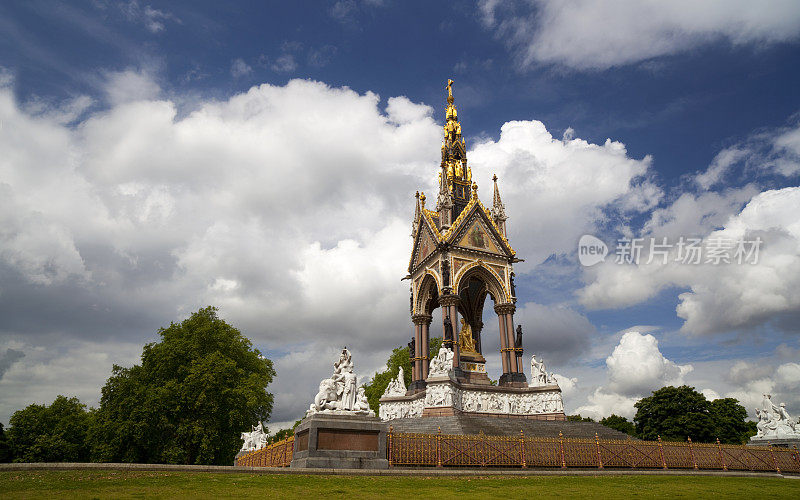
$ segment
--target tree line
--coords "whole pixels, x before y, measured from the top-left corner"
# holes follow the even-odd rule
[[[745,444],[757,431],[755,422],[747,420],[747,410],[734,398],[720,398],[709,401],[702,393],[687,385],[678,387],[668,386],[654,391],[651,396],[642,399],[635,403],[636,413],[632,422],[625,417],[613,414],[598,421],[603,425],[643,440],[654,440],[683,441],[690,437],[695,442],[709,443],[718,441],[728,444]],[[568,416],[568,420],[579,421],[595,421],[577,414]]]
[[[183,321],[159,330],[160,341],[144,345],[140,364],[127,368],[115,365],[105,385],[98,408],[88,408],[76,398],[59,396],[49,405],[33,404],[12,414],[7,431],[0,425],[0,461],[37,462],[121,462],[230,465],[241,445],[240,433],[254,422],[268,420],[273,406],[273,396],[265,390],[275,376],[274,364],[258,352],[241,332],[218,317],[216,307],[207,307],[199,310]]]

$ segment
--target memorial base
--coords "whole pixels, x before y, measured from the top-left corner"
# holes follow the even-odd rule
[[[795,447],[800,448],[800,438],[779,438],[761,439],[751,438],[747,444],[749,446],[772,446],[782,448],[794,449]]]
[[[295,430],[294,453],[290,467],[295,468],[378,469],[388,469],[386,448],[387,436],[387,425],[377,418],[366,416],[316,413],[302,420]]]

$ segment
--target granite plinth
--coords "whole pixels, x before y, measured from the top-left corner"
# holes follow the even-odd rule
[[[387,425],[375,417],[355,415],[314,414],[302,420],[295,430],[295,445],[293,457],[290,467],[295,468],[377,469],[388,468],[388,460],[386,459]]]

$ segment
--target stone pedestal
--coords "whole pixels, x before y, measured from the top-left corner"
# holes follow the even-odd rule
[[[759,439],[751,437],[747,444],[749,446],[770,446],[793,449],[796,447],[800,450],[800,438],[781,438]]]
[[[460,359],[459,365],[461,376],[458,381],[464,383],[490,386],[491,382],[486,372],[485,363],[485,358],[481,355],[477,353],[462,353]]]
[[[355,415],[316,413],[304,419],[295,430],[294,453],[290,468],[334,468],[357,469],[388,469],[387,450],[387,425],[375,417]]]

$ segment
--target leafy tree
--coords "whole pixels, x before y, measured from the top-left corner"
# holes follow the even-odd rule
[[[577,415],[568,415],[567,417],[567,421],[584,422],[595,422],[595,420],[590,417],[583,417],[579,414],[575,414]]]
[[[380,372],[376,372],[370,382],[363,385],[371,409],[377,414],[379,410],[379,400],[385,391],[390,381],[398,375],[401,365],[404,371],[404,381],[407,387],[411,382],[412,376],[412,369],[410,359],[408,346],[400,348],[394,348],[386,363],[387,370]],[[442,338],[434,337],[429,339],[429,359],[437,355],[442,342]]]
[[[601,419],[599,423],[605,426],[627,434],[633,436],[635,435],[635,425],[625,417],[612,414],[609,416]]]
[[[744,444],[755,432],[755,422],[750,422],[746,421],[747,415],[746,409],[734,398],[723,398],[714,400],[709,403],[709,409],[713,425],[713,435],[718,438],[722,443],[735,444]]]
[[[8,442],[6,433],[5,433],[3,424],[0,422],[0,463],[7,463],[11,461],[12,457],[12,452],[10,446]]]
[[[102,390],[101,403],[91,435],[94,460],[152,463],[209,464],[230,464],[241,444],[240,433],[254,422],[267,420],[272,410],[273,396],[265,390],[276,374],[272,362],[262,356],[238,330],[218,317],[216,307],[205,307],[182,322],[159,330],[162,341],[145,345],[140,364],[129,368],[114,366],[111,376]]]
[[[715,440],[714,431],[714,422],[710,413],[710,405],[703,394],[696,391],[691,387],[684,385],[679,387],[667,386],[653,392],[651,396],[642,399],[634,405],[638,410],[634,418],[637,437],[648,440],[655,440],[659,436],[665,440],[682,441],[688,437],[697,442],[711,442]]]
[[[33,404],[15,412],[10,419],[10,427],[6,434],[16,462],[85,462],[89,460],[89,449],[86,437],[93,416],[77,398],[68,398],[59,394],[50,406]]]

